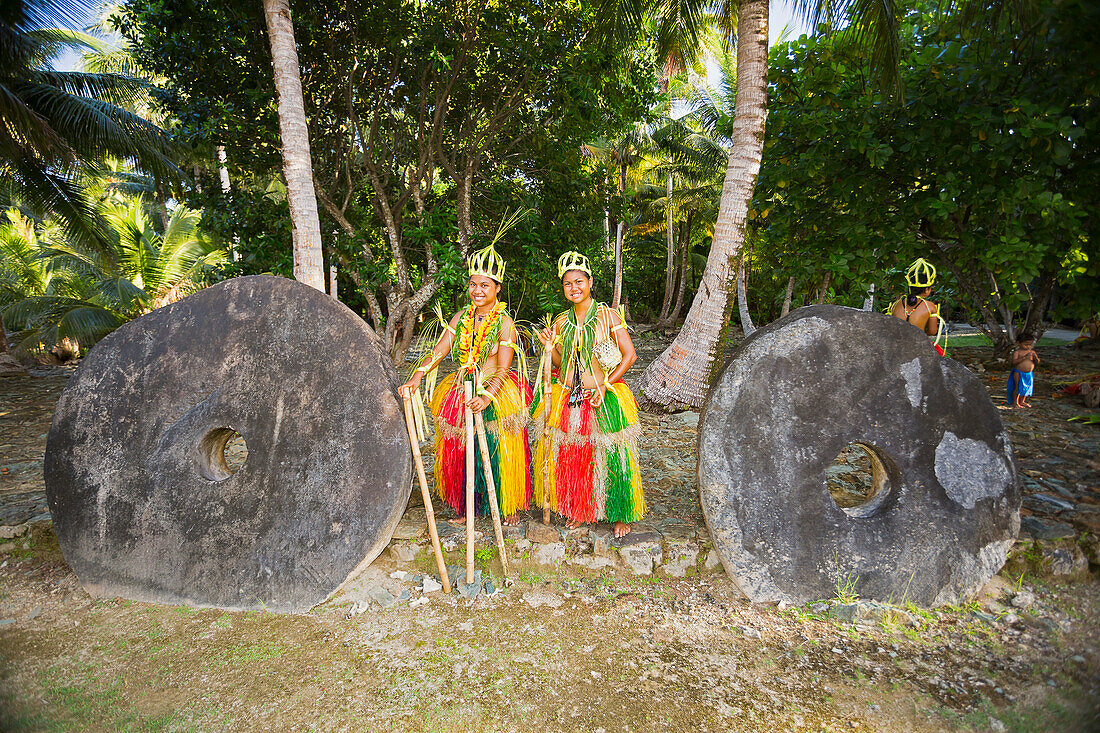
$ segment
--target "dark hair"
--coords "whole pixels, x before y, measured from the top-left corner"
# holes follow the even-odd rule
[[[1028,341],[1034,341],[1035,337],[1033,333],[1026,331],[1019,334],[1016,339],[1016,342],[1021,344]]]
[[[579,267],[570,268],[563,273],[560,278],[563,283],[565,277],[569,272],[574,271],[581,272],[585,277],[591,281],[593,280],[592,275],[587,272]]]
[[[906,299],[906,304],[911,307],[915,306],[919,301],[921,293],[931,289],[931,286],[909,286],[908,290],[909,293]]]

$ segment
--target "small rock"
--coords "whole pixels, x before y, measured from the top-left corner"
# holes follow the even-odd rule
[[[405,564],[413,562],[418,554],[419,549],[416,544],[402,542],[398,543],[390,543],[389,550],[390,557],[397,563]]]
[[[622,537],[612,539],[612,545],[620,548],[642,544],[646,545],[654,543],[660,544],[662,537],[653,527],[641,524],[634,524],[630,532]]]
[[[1070,659],[1076,663],[1081,664],[1085,664],[1087,659],[1081,655],[1075,655]]]
[[[479,581],[468,584],[464,582],[464,576],[461,581],[455,585],[455,590],[457,594],[463,597],[472,599],[484,591],[483,584]]]
[[[43,605],[38,605],[33,609],[29,612],[26,618],[28,620],[32,620],[39,616],[43,609]]]
[[[662,571],[672,577],[684,577],[688,569],[694,567],[698,558],[699,552],[699,547],[691,543],[669,543],[666,556],[663,560]]]
[[[415,608],[428,603],[429,599],[425,596],[422,596],[412,601],[408,604],[410,608]]]
[[[398,601],[390,592],[380,586],[374,586],[367,591],[367,595],[379,605],[384,610],[394,605]]]
[[[1067,548],[1045,548],[1043,552],[1044,564],[1052,576],[1072,576],[1087,573],[1088,569],[1088,561],[1082,551],[1077,546],[1071,546]]]
[[[560,542],[554,542],[542,545],[534,552],[534,559],[537,564],[542,565],[556,565],[561,563],[566,558],[566,546]]]
[[[745,637],[753,639],[761,639],[761,633],[756,629],[752,627],[746,626],[737,626],[738,629]]]
[[[519,540],[524,538],[527,530],[526,523],[522,522],[513,525],[505,524],[503,526],[503,536],[505,540]]]
[[[1073,503],[1067,501],[1044,493],[1037,493],[1028,498],[1044,503],[1057,510],[1062,511],[1071,511],[1075,508]]]
[[[543,588],[537,588],[524,593],[523,597],[523,601],[533,608],[538,608],[544,606],[551,608],[559,608],[565,601],[559,596]]]
[[[829,606],[826,602],[819,601],[819,602],[812,603],[807,606],[808,610],[812,613],[817,614],[821,614],[827,611]]]
[[[598,526],[590,531],[589,538],[592,544],[593,554],[599,557],[609,557],[612,544],[613,534],[608,527]]]
[[[1035,539],[1040,540],[1048,540],[1075,537],[1076,532],[1072,526],[1055,520],[1032,516],[1021,517],[1021,532],[1025,532]]]
[[[704,565],[707,570],[711,570],[717,567],[721,564],[721,558],[715,549],[711,549],[705,558]]]
[[[464,566],[452,565],[448,565],[447,569],[452,588],[456,588],[461,584],[466,584],[466,574]],[[474,573],[473,582],[469,585],[480,585],[482,582],[482,571],[479,569],[475,569]]]
[[[611,567],[615,565],[614,559],[610,557],[604,557],[583,555],[574,557],[569,560],[570,563],[579,566],[592,570],[599,570],[607,567]]]
[[[992,733],[1006,733],[1008,727],[1003,722],[996,718],[990,717],[989,720],[989,728]]]
[[[1013,625],[1019,622],[1019,615],[1010,612],[1001,617],[1001,621],[1007,625]]]
[[[1036,599],[1035,595],[1029,591],[1020,591],[1015,594],[1011,601],[1012,606],[1019,609],[1024,609],[1028,608],[1035,603]]]
[[[561,536],[558,528],[552,525],[545,525],[538,521],[528,522],[526,538],[532,542],[542,544],[548,544],[560,542]]]
[[[517,552],[523,552],[530,548],[533,542],[525,538],[521,538],[515,542],[515,548]]]
[[[28,526],[26,523],[16,525],[10,525],[0,526],[0,539],[12,539],[21,536],[27,532]]]
[[[661,563],[663,553],[661,545],[656,542],[645,542],[619,548],[619,554],[623,561],[635,575],[648,575],[652,573],[655,566]]]
[[[460,631],[470,632],[473,630],[473,626],[472,622],[464,622],[458,624],[457,627]]]
[[[9,618],[0,619],[0,627],[10,625],[15,623],[15,619]],[[77,624],[78,626],[78,621]]]
[[[402,580],[409,574],[405,571],[401,570],[396,571],[392,572],[388,575],[391,579]]]
[[[496,594],[497,590],[492,580],[487,580],[484,585],[484,591],[487,596],[492,596]]]
[[[422,593],[429,593],[441,590],[443,587],[441,582],[430,576],[425,576],[421,589]]]

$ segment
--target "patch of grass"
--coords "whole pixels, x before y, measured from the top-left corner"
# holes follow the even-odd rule
[[[288,650],[288,646],[272,641],[260,641],[256,642],[246,643],[228,647],[212,658],[213,662],[220,665],[238,665],[278,658]]]
[[[859,601],[859,596],[855,591],[860,577],[850,572],[843,575],[838,575],[835,580],[834,586],[835,590],[835,597],[838,602],[844,604],[850,604]]]

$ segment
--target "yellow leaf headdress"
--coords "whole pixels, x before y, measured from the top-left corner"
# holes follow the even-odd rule
[[[490,245],[472,254],[468,260],[469,273],[471,276],[478,275],[488,277],[498,283],[503,281],[506,265],[502,257],[496,252],[494,244]]]
[[[934,284],[936,276],[936,269],[932,264],[922,258],[918,258],[906,271],[906,281],[909,286],[915,288],[921,288],[930,287]]]
[[[558,278],[564,277],[565,273],[571,270],[578,270],[584,272],[590,277],[593,275],[588,258],[576,251],[568,251],[560,256],[558,262]]]

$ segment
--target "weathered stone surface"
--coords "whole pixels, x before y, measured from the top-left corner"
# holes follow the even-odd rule
[[[561,563],[565,558],[567,553],[565,544],[558,542],[552,542],[538,547],[534,553],[534,561],[540,565],[555,565]]]
[[[1021,518],[1021,530],[1031,535],[1032,539],[1047,540],[1075,537],[1076,532],[1072,526],[1058,521],[1031,516]]]
[[[411,488],[411,457],[396,388],[397,375],[378,339],[362,320],[336,300],[291,279],[246,276],[222,283],[125,325],[99,343],[83,361],[59,401],[46,445],[45,478],[48,501],[62,552],[90,594],[228,608],[302,611],[324,600],[384,549],[406,506]],[[234,474],[225,463],[224,448],[233,429],[247,441],[247,459]]]
[[[684,577],[688,569],[694,567],[698,559],[699,549],[694,543],[679,542],[671,543],[665,548],[663,562],[661,569],[663,573],[671,577]]]
[[[663,550],[661,544],[657,542],[642,542],[619,548],[620,557],[625,565],[636,575],[648,575],[652,573],[655,567],[661,564],[663,556]]]
[[[1020,493],[1009,438],[982,384],[960,363],[938,357],[922,332],[896,318],[834,306],[805,307],[758,331],[743,343],[720,374],[700,420],[699,479],[704,516],[725,569],[751,600],[801,603],[834,595],[838,579],[853,579],[852,592],[865,599],[906,600],[932,606],[956,602],[973,594],[1000,569],[1019,528]],[[865,505],[840,509],[826,488],[825,470],[847,444],[869,445],[883,465],[886,488]]]

